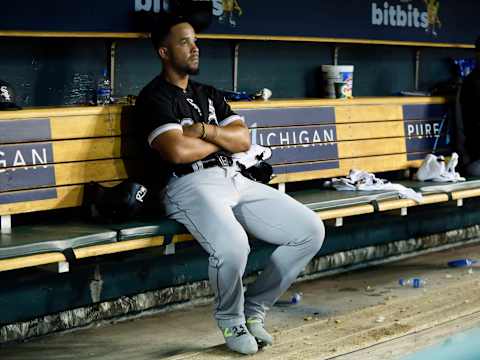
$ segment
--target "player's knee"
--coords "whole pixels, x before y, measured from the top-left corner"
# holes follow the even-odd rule
[[[313,222],[309,225],[308,234],[309,243],[311,248],[311,251],[317,253],[321,248],[323,244],[325,237],[325,228],[323,222],[319,219],[317,217],[316,221]]]
[[[227,246],[222,248],[217,255],[221,259],[221,263],[230,267],[234,268],[243,269],[247,262],[248,256],[250,252],[250,247],[247,240],[243,242],[239,243],[232,242],[231,244],[228,244],[228,239],[226,239]]]

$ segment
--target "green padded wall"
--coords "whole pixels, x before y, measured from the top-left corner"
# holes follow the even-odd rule
[[[96,82],[106,64],[108,55],[108,41],[99,39],[2,38],[2,55],[0,59],[0,79],[10,82],[17,90],[20,106],[55,106],[87,103],[93,96]],[[240,41],[238,89],[251,92],[264,87],[270,88],[276,98],[289,98],[318,97],[320,93],[319,68],[323,64],[333,64],[332,44],[250,41]],[[401,90],[413,90],[414,84],[415,49],[401,46],[341,45],[339,52],[338,64],[352,64],[356,66],[354,77],[354,96],[386,96],[394,94]],[[141,88],[162,69],[147,39],[117,40],[116,91],[118,95],[136,95]],[[233,42],[222,40],[200,40],[201,58],[201,73],[196,77],[198,81],[206,82],[223,89],[233,89]],[[425,90],[452,77],[451,58],[474,56],[473,50],[442,49],[427,49],[422,49],[420,80],[420,89]]]

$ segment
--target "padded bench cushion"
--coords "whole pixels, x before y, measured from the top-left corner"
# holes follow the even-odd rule
[[[156,236],[172,236],[178,234],[189,234],[188,230],[182,225],[176,221],[165,217],[153,216],[148,217],[142,217],[141,219],[121,224],[110,225],[110,228],[118,232],[118,241],[123,241],[142,238],[148,238]]]
[[[454,183],[450,182],[442,182],[424,181],[404,180],[397,182],[405,186],[421,192],[425,194],[440,193],[449,193],[455,191],[465,190],[477,188],[480,188],[480,179],[476,178],[470,178],[466,180],[468,181]]]
[[[351,206],[368,204],[374,201],[388,200],[393,199],[398,199],[398,191],[341,191],[325,189],[310,189],[308,190],[296,191],[288,194],[311,209],[317,211]]]
[[[72,249],[94,245],[101,244],[113,243],[117,241],[117,233],[107,228],[99,226],[79,223],[73,223],[69,224],[54,224],[34,226],[18,226],[13,228],[11,234],[0,234],[0,259],[10,258],[49,252],[62,252],[67,249],[72,248]]]

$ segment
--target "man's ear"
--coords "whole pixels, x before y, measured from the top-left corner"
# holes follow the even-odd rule
[[[168,49],[165,47],[159,47],[158,50],[158,54],[162,60],[167,60],[169,57],[168,53]]]

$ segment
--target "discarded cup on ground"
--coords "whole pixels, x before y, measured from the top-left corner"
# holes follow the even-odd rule
[[[479,261],[471,259],[465,258],[463,259],[459,259],[450,261],[447,263],[449,267],[468,267],[478,262]]]
[[[304,294],[300,293],[294,293],[291,298],[290,300],[290,304],[296,304],[300,303],[302,299],[302,295]]]
[[[425,286],[425,282],[424,280],[420,278],[416,278],[406,279],[400,278],[399,281],[399,285],[403,287],[409,287],[416,288],[420,288]]]

